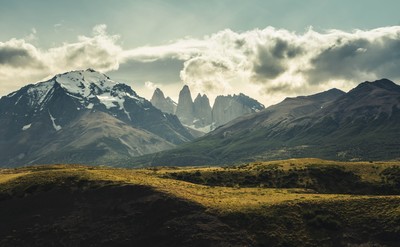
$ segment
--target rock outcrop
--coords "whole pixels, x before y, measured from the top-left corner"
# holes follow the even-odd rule
[[[192,101],[191,93],[189,87],[185,85],[180,92],[179,99],[176,109],[174,102],[169,97],[165,98],[164,94],[160,89],[156,89],[151,100],[152,104],[163,112],[174,113],[184,125],[205,133],[210,131],[238,117],[251,113],[257,112],[265,108],[264,106],[256,100],[249,97],[241,93],[238,95],[218,96],[212,108],[210,102],[206,94],[198,94],[194,101]]]
[[[169,97],[165,97],[163,92],[158,88],[154,91],[154,92],[152,97],[150,101],[153,105],[154,106],[164,112],[172,114],[176,114],[175,113],[177,107],[177,104]]]
[[[212,111],[208,97],[204,94],[205,95],[198,94],[194,101],[194,114],[195,118],[194,123],[195,128],[203,128],[211,125],[212,123]]]
[[[220,126],[238,117],[251,113],[257,112],[265,108],[263,105],[257,101],[241,93],[238,95],[218,96],[215,101],[213,106],[212,113],[212,117],[213,125],[216,127]]]
[[[183,124],[191,126],[192,125],[195,118],[194,115],[194,106],[189,87],[186,84],[182,89],[179,94],[179,98],[177,108],[175,113]]]

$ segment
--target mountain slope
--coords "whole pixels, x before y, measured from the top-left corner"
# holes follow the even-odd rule
[[[126,157],[163,150],[193,139],[192,135],[181,124],[176,116],[164,113],[152,106],[150,102],[139,96],[127,85],[115,82],[105,75],[90,69],[83,71],[73,71],[58,75],[47,81],[23,87],[19,90],[0,99],[0,165],[6,166],[40,162],[46,160],[64,162],[70,159],[57,159],[67,147],[77,147],[69,150],[69,152],[77,152],[82,159],[72,159],[75,163],[105,157],[111,158],[116,153],[121,154],[119,146],[125,146],[124,156]],[[106,147],[96,149],[99,140],[82,132],[82,126],[76,122],[86,123],[86,129],[95,129],[112,142],[104,142]],[[84,142],[88,145],[87,140],[94,141],[91,145],[95,151],[87,153],[87,158],[81,149]],[[62,148],[57,151],[57,155],[52,157],[50,153],[54,148],[43,148],[52,146],[57,143],[62,143]],[[129,136],[125,141],[122,137],[123,135]],[[97,152],[100,156],[92,156]],[[138,140],[145,140],[142,144]],[[77,144],[80,139],[83,143]],[[88,136],[85,140],[82,136]]]
[[[400,144],[400,86],[386,79],[373,82],[364,82],[346,94],[338,90],[333,89],[319,94],[287,99],[258,113],[239,118],[219,128],[202,138],[173,150],[152,155],[148,157],[143,157],[134,162],[153,164],[196,165],[226,163],[235,163],[256,160],[268,160],[298,157],[313,157],[348,160],[353,159],[367,159],[374,160],[399,158],[398,148]]]
[[[30,158],[36,163],[43,164],[48,164],[64,162],[65,163],[82,163],[96,165],[104,164],[111,165],[118,164],[131,157],[173,148],[175,145],[166,141],[160,137],[145,130],[133,127],[103,112],[85,112],[80,116],[65,127],[53,135],[50,141],[30,154]]]

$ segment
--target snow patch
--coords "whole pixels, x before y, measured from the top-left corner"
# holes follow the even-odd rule
[[[38,106],[43,105],[44,102],[46,98],[51,98],[47,96],[49,96],[53,90],[54,86],[54,82],[50,81],[46,81],[48,82],[43,82],[39,83],[32,87],[27,90],[27,92],[29,96],[29,105],[32,106]]]
[[[17,105],[22,97],[22,95],[20,96],[19,97],[15,103],[15,105]]]
[[[29,125],[24,125],[22,128],[23,132],[24,131],[30,128],[31,126],[31,124],[27,124]]]
[[[105,75],[90,69],[83,71],[74,71],[58,75],[57,75],[55,80],[66,90],[68,95],[79,100],[83,106],[87,103],[89,99],[97,98],[107,109],[117,107],[125,112],[124,105],[125,99],[128,97],[135,100],[135,101],[143,103],[145,99],[139,98],[136,94],[132,94],[116,88],[120,83],[113,81]],[[91,103],[86,106],[87,109],[93,109],[93,104]]]
[[[195,125],[183,125],[186,127],[196,130],[201,132],[206,133],[210,132],[212,130],[213,124],[211,124],[200,128],[196,128]]]
[[[111,80],[105,75],[95,71],[89,69],[84,71],[73,71],[63,74],[56,76],[56,82],[60,83],[61,87],[71,94],[76,95],[82,98],[86,98],[91,95],[95,95],[101,92],[109,92],[114,86],[118,84],[118,83]]]
[[[124,113],[125,113],[130,121],[132,121],[131,117],[130,116],[129,111],[128,113],[124,107],[123,109]]]
[[[104,106],[108,109],[119,106],[121,107],[119,103],[116,98],[112,97],[111,95],[103,94],[102,95],[98,95],[97,97]]]
[[[56,124],[55,121],[56,119],[52,116],[50,112],[48,112],[54,128],[57,132],[58,131],[62,129],[62,127],[61,126]]]

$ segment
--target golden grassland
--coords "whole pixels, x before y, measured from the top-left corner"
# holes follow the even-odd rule
[[[369,162],[363,161],[351,162],[337,161],[325,160],[314,158],[303,158],[299,159],[293,159],[272,161],[254,162],[238,166],[230,167],[204,167],[200,168],[192,167],[180,167],[166,168],[158,170],[158,173],[165,174],[176,172],[191,172],[195,171],[208,172],[218,172],[216,171],[228,172],[232,171],[239,172],[258,172],[267,169],[277,169],[285,171],[296,169],[303,169],[309,167],[327,167],[332,166],[345,168],[343,170],[351,171],[368,181],[379,181],[380,177],[379,174],[385,169],[391,167],[400,167],[400,161],[379,161]]]
[[[0,187],[11,181],[16,181],[20,178],[49,181],[56,181],[58,177],[69,176],[75,176],[89,180],[104,181],[109,181],[117,183],[147,186],[164,193],[200,204],[209,210],[221,213],[251,211],[279,204],[293,204],[301,202],[328,203],[332,202],[366,200],[374,198],[397,200],[400,202],[400,196],[394,195],[385,196],[367,195],[325,194],[302,188],[285,188],[239,187],[210,186],[183,181],[165,177],[169,173],[192,172],[208,172],[221,171],[228,172],[233,170],[247,172],[258,171],[264,169],[273,169],[277,168],[285,170],[294,169],[299,169],[310,166],[342,166],[355,172],[365,179],[373,181],[379,179],[378,173],[387,167],[400,166],[398,162],[340,162],[315,159],[295,159],[291,160],[253,163],[237,167],[190,168],[165,167],[141,169],[125,169],[102,167],[91,167],[72,165],[63,165],[43,166],[15,169],[4,169],[0,174]]]
[[[11,170],[13,171],[7,170],[0,170],[0,184],[3,183],[4,183],[17,178],[23,176],[27,175],[29,172],[20,172],[16,170]]]
[[[138,191],[157,191],[150,196],[161,194],[170,201],[183,203],[173,205],[194,205],[198,214],[206,213],[215,217],[231,227],[228,232],[233,231],[253,243],[246,246],[399,246],[400,238],[400,162],[341,162],[313,159],[293,159],[288,160],[265,162],[256,162],[233,167],[155,167],[135,169],[73,165],[53,165],[35,166],[12,169],[0,169],[0,201],[6,203],[34,200],[46,197],[44,205],[62,190],[51,190],[55,187],[69,188],[67,196],[79,191],[78,198],[86,190],[93,192],[99,189],[114,188],[123,192],[123,187],[134,188]],[[142,224],[151,216],[162,217],[165,199],[138,224]],[[191,223],[197,224],[202,228],[214,225],[215,221],[204,223],[201,217],[197,221],[188,216]],[[152,206],[153,200],[139,198],[140,204],[144,207]],[[107,212],[107,225],[115,212],[113,205]],[[289,179],[294,174],[297,179],[291,184],[280,180]],[[118,202],[118,197],[108,198],[103,197],[107,205],[111,199]],[[66,215],[67,219],[77,220],[76,214]],[[334,192],[336,187],[343,189],[343,193]],[[118,226],[121,218],[117,218],[113,224]],[[61,207],[52,210],[59,210],[60,215],[64,211]],[[197,239],[198,234],[197,229],[192,238]],[[331,183],[324,183],[325,178],[331,179]],[[311,187],[305,186],[308,182],[312,182]],[[275,180],[272,184],[264,180]],[[177,215],[175,221],[184,215]],[[76,224],[86,224],[83,220]],[[183,233],[186,229],[180,229],[179,233]],[[170,209],[167,205],[165,210],[175,211]],[[272,187],[281,185],[290,187]],[[132,216],[135,223],[138,219]],[[370,187],[363,191],[364,186]],[[130,207],[124,204],[120,207]],[[100,229],[105,225],[99,224]]]

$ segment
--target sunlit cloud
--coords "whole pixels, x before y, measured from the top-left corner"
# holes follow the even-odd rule
[[[154,91],[158,86],[158,85],[150,81],[146,81],[145,83],[145,87],[146,87],[151,90]]]
[[[395,80],[400,80],[400,26],[386,27],[369,30],[356,30],[349,32],[338,30],[329,30],[325,32],[316,32],[311,28],[300,34],[283,29],[269,27],[240,33],[227,29],[199,39],[189,38],[172,41],[164,45],[139,47],[132,49],[122,48],[119,35],[110,35],[107,31],[107,26],[103,24],[94,27],[90,36],[79,35],[76,42],[66,43],[43,51],[31,43],[29,39],[13,39],[0,43],[0,82],[4,93],[29,82],[33,82],[54,74],[70,70],[83,69],[90,67],[104,72],[115,71],[127,65],[142,66],[147,69],[159,67],[150,73],[160,74],[144,80],[148,89],[156,84],[163,84],[163,73],[167,73],[168,68],[173,69],[177,79],[190,86],[196,91],[207,93],[227,93],[248,88],[256,89],[259,95],[294,94],[304,94],[334,87],[348,89],[362,81],[385,77]],[[153,81],[153,78],[161,78],[160,81]],[[169,72],[167,78],[174,78]],[[36,30],[32,30],[32,34],[37,35]],[[133,71],[140,71],[139,67]],[[129,71],[129,67],[123,69]]]

